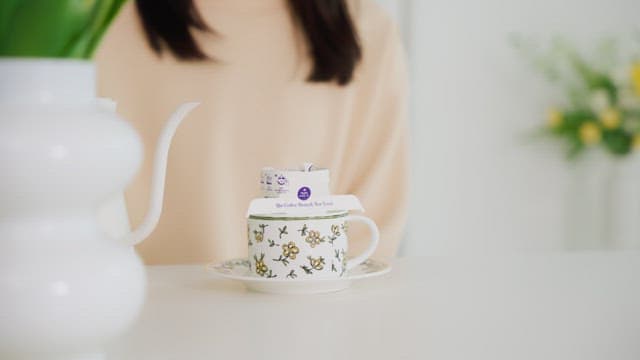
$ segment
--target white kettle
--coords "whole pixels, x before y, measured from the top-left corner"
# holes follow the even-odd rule
[[[113,239],[101,231],[96,218],[96,211],[104,201],[122,191],[138,170],[142,159],[142,144],[132,126],[118,117],[112,104],[95,98],[94,66],[90,62],[70,60],[0,59],[0,200],[0,359],[103,359],[105,345],[129,326],[138,314],[144,301],[146,279],[143,265],[132,246],[149,235],[157,223],[161,212],[167,157],[172,137],[181,121],[198,103],[185,103],[171,116],[161,135],[157,146],[149,212],[141,226],[123,238]]]

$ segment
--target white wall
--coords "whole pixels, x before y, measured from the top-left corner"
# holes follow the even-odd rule
[[[627,34],[640,28],[640,1],[636,0],[395,0],[380,0],[398,20],[407,42],[413,86],[412,108],[414,181],[410,225],[402,253],[440,253],[466,251],[480,252],[561,249],[565,247],[565,199],[569,182],[568,168],[560,149],[553,145],[527,140],[527,133],[542,121],[547,107],[555,97],[549,86],[522,61],[508,43],[508,33],[515,32],[536,36],[544,40],[555,34],[562,34],[584,45],[605,35]]]

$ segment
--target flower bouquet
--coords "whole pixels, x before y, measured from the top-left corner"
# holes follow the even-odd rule
[[[530,41],[514,37],[516,47],[551,81],[559,85],[566,95],[564,101],[559,102],[548,110],[547,123],[542,132],[555,137],[567,143],[569,158],[575,157],[589,147],[600,147],[610,154],[620,157],[629,154],[635,149],[640,149],[640,56],[629,53],[622,55],[617,42],[610,40],[602,41],[591,60],[587,60],[572,46],[562,39],[556,39],[547,51],[542,51]]]

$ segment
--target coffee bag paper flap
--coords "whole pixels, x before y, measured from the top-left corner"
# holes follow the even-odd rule
[[[259,214],[263,215],[267,214],[304,215],[313,213],[315,214],[329,211],[352,210],[364,211],[362,205],[356,196],[352,195],[329,195],[331,196],[316,197],[305,200],[286,198],[258,198],[251,201],[247,212],[247,216]]]
[[[292,199],[297,198],[301,200],[307,200],[313,197],[323,197],[330,196],[329,186],[330,174],[328,169],[317,168],[310,164],[306,163],[299,170],[291,169],[277,169],[269,167],[262,169],[260,183],[263,197],[270,198],[288,198]]]

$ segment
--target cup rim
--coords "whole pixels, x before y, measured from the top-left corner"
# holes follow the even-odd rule
[[[307,220],[317,220],[336,219],[348,216],[348,211],[340,210],[338,211],[330,211],[323,215],[312,215],[304,216],[300,215],[282,214],[253,214],[248,217],[248,219],[253,220],[269,220],[284,221]]]

